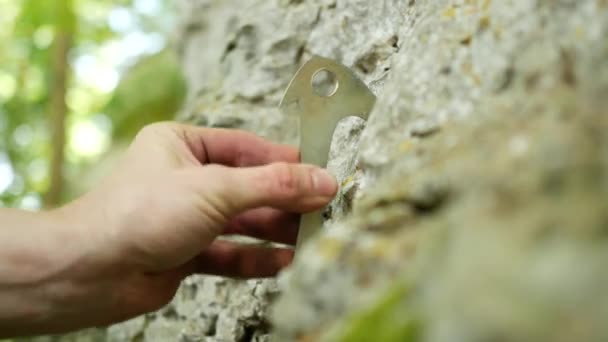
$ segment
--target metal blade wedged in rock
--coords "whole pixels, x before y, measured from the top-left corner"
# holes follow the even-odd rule
[[[333,133],[339,121],[349,116],[358,116],[366,120],[375,103],[376,98],[363,82],[348,68],[330,59],[315,56],[302,66],[291,81],[280,104],[281,111],[286,115],[299,117],[301,162],[311,164],[326,168]],[[296,249],[305,241],[319,230],[323,224],[322,209],[302,216]],[[334,89],[325,94],[319,92],[312,84],[321,71],[331,75],[335,81]]]

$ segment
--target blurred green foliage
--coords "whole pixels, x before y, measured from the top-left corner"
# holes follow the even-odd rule
[[[53,46],[60,31],[70,32],[71,42],[66,69],[68,84],[64,95],[67,108],[65,115],[65,147],[65,159],[61,160],[65,185],[62,189],[63,202],[81,192],[83,179],[104,160],[104,156],[125,143],[144,125],[154,121],[171,119],[179,108],[185,92],[185,83],[167,38],[172,25],[172,2],[167,0],[0,0],[0,40],[2,44],[0,57],[0,206],[19,207],[35,209],[43,205],[42,201],[51,184],[49,174],[52,152],[58,146],[51,132],[52,122],[50,110],[57,65],[53,57]]]
[[[372,341],[395,342],[412,342],[421,340],[421,326],[419,321],[414,317],[410,311],[407,300],[410,289],[403,284],[396,284],[391,288],[371,307],[354,314],[347,321],[339,340],[343,342],[363,342]]]
[[[155,121],[167,120],[167,114],[173,113],[179,108],[186,90],[184,80],[181,74],[175,54],[169,50],[165,50],[158,53],[141,59],[122,79],[115,90],[111,99],[105,108],[105,112],[113,122],[115,128],[113,134],[114,139],[130,139],[144,124]]]

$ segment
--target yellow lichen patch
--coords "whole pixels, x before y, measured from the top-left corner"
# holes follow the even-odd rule
[[[480,18],[479,23],[479,29],[481,30],[485,30],[489,28],[491,24],[490,18],[488,16],[484,16]]]
[[[442,12],[442,16],[445,18],[449,18],[450,19],[454,17],[455,17],[456,13],[456,9],[453,7],[448,7]]]
[[[485,11],[488,11],[491,5],[492,1],[490,0],[484,0],[482,5],[482,9]]]
[[[496,40],[500,40],[502,38],[504,30],[503,27],[494,27],[493,33]]]
[[[398,145],[399,152],[404,153],[411,151],[413,147],[413,144],[411,140],[409,139],[404,141]]]
[[[581,39],[585,37],[586,36],[586,32],[585,28],[581,26],[577,26],[575,30],[575,35],[577,39]]]
[[[343,241],[339,240],[335,238],[324,238],[319,241],[318,249],[320,256],[326,260],[335,260],[342,250],[344,245]]]
[[[355,174],[354,176],[354,174],[349,176],[341,183],[341,187],[344,187],[348,185],[353,182]]]
[[[475,84],[476,85],[481,85],[481,77],[473,70],[473,66],[469,63],[466,63],[462,65],[462,67],[463,73],[471,78]]]

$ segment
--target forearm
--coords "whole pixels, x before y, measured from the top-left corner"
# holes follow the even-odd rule
[[[67,221],[62,220],[60,212],[41,212],[37,213],[11,209],[0,209],[0,337],[29,334],[50,329],[48,326],[52,320],[51,313],[55,307],[58,298],[64,297],[66,285],[62,276],[71,269],[78,258],[79,251],[74,248],[72,232]]]
[[[299,163],[299,152],[291,147],[275,144],[245,132],[211,129],[167,123],[149,125],[138,134],[119,167],[102,185],[63,208],[49,212],[37,213],[0,209],[0,338],[7,337],[62,332],[119,322],[160,308],[170,302],[184,277],[194,273],[207,273],[240,277],[272,277],[291,262],[293,251],[282,248],[259,248],[215,239],[223,234],[238,234],[280,243],[295,243],[298,217],[292,213],[302,213],[318,209],[327,204],[338,190],[335,179],[324,170]]]

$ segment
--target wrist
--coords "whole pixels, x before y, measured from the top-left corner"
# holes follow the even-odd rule
[[[49,324],[53,318],[51,314],[58,306],[57,300],[68,299],[71,285],[68,279],[72,270],[84,254],[84,246],[76,236],[74,226],[64,219],[61,211],[31,212],[7,209],[2,209],[0,213],[4,227],[0,231],[0,302],[0,335],[15,335],[29,333],[43,332],[49,329]]]

